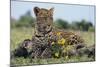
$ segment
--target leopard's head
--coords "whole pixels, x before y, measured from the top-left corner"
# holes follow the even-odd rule
[[[37,30],[40,32],[42,32],[46,34],[52,31],[53,17],[53,12],[54,8],[48,9],[40,8],[38,7],[34,7],[34,10],[33,8],[36,18]]]

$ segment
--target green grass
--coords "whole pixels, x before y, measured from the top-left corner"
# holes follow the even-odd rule
[[[31,39],[33,34],[34,34],[33,30],[35,29],[29,28],[17,28],[19,29],[15,28],[13,29],[11,29],[11,50],[16,49],[14,48],[18,47],[18,43],[20,43],[24,40],[27,39]]]
[[[84,56],[85,57],[73,57],[69,59],[70,58],[67,59],[63,57],[64,58],[58,58],[60,59],[55,58],[45,59],[32,59],[32,62],[30,58],[23,58],[23,57],[11,59],[11,65],[32,65],[43,64],[47,64],[62,63],[77,62],[90,61],[94,61],[94,59],[92,58],[88,58]],[[19,42],[20,43],[25,39],[31,39],[32,38],[32,34],[33,36],[34,34],[33,30],[34,32],[34,28],[15,28],[11,29],[11,51],[18,47],[19,46]],[[84,42],[88,45],[93,45],[95,43],[94,39],[95,41],[94,36],[94,32],[89,32],[75,31],[77,33],[81,36],[82,36],[82,38],[86,41]]]
[[[86,46],[94,45],[95,43],[95,32],[89,32],[77,31],[73,31],[82,37],[84,39],[85,43],[86,44],[88,45]]]
[[[36,65],[49,64],[54,64],[67,63],[73,63],[77,62],[75,63],[80,62],[85,62],[94,61],[94,59],[90,58],[88,58],[84,56],[85,57],[73,57],[69,59],[70,58],[66,59],[64,57],[60,58],[56,58],[44,59],[32,59],[32,60],[29,58],[22,58],[24,57],[16,58],[11,60],[11,65],[23,65],[21,66],[26,65]]]

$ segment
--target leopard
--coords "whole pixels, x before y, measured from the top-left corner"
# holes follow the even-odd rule
[[[34,36],[35,34],[36,39],[41,40],[39,41],[44,42],[44,40],[47,40],[45,42],[48,42],[50,45],[54,40],[55,42],[59,40],[59,36],[60,38],[64,38],[66,40],[66,44],[69,45],[75,45],[75,47],[80,46],[82,47],[84,42],[84,41],[80,36],[73,32],[67,32],[69,31],[65,32],[67,31],[56,30],[54,26],[53,27],[53,22],[54,8],[46,9],[44,8],[34,7],[33,10],[36,17],[35,27],[35,31]],[[58,34],[59,31],[60,33],[60,35],[56,35]]]

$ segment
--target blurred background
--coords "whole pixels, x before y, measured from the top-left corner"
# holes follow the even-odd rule
[[[24,27],[34,27],[35,17],[33,10],[34,7],[37,6],[41,8],[44,8],[49,9],[53,7],[54,7],[54,25],[56,28],[63,29],[70,29],[74,30],[89,31],[94,31],[95,29],[94,30],[95,26],[95,8],[94,6],[84,5],[79,5],[61,4],[47,3],[31,2],[23,2],[15,1],[11,1],[11,28]]]

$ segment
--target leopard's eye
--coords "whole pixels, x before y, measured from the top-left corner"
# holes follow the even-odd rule
[[[50,26],[50,24],[47,25]]]

